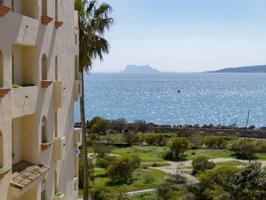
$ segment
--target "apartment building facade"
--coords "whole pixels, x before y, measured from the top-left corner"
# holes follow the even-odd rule
[[[74,102],[80,97],[80,76],[78,68],[79,41],[78,34],[78,18],[77,13],[74,9],[74,0],[0,0],[0,200],[70,200],[77,199],[78,189],[79,146],[81,145],[81,131],[74,128]]]

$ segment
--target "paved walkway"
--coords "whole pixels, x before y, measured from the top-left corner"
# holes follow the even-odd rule
[[[138,194],[151,192],[155,192],[157,190],[154,188],[150,189],[149,189],[134,191],[125,193],[128,195],[131,196]]]
[[[190,160],[188,161],[172,162],[168,162],[169,164],[169,166],[154,167],[150,167],[150,168],[159,170],[163,172],[168,174],[175,175],[176,173],[180,173],[180,175],[186,177],[187,181],[187,184],[193,184],[198,183],[198,179],[194,176],[191,175],[192,167],[192,161]],[[218,158],[214,159],[210,159],[210,161],[212,161],[215,163],[227,162],[232,161],[239,161],[244,163],[248,163],[248,161],[246,160],[241,160],[233,158]],[[255,161],[262,163],[262,167],[265,167],[266,165],[266,161],[258,160]]]

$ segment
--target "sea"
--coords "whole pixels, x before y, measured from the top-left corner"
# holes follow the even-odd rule
[[[126,119],[129,123],[138,120],[142,120],[159,124],[180,125],[190,124],[192,125],[197,124],[202,125],[206,124],[223,125],[228,125],[235,124],[240,127],[254,125],[257,127],[262,127],[266,126],[266,74],[260,73],[253,74],[245,73],[172,73],[146,74],[101,74],[91,73],[85,75],[85,88],[86,118],[91,119],[97,116],[109,119]],[[79,106],[76,102],[75,109],[75,121],[79,123]]]

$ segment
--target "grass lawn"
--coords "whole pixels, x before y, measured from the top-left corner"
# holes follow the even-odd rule
[[[192,160],[200,156],[205,156],[211,159],[218,158],[232,158],[233,156],[233,152],[229,150],[225,149],[198,149],[196,150],[190,150],[185,153],[187,161],[188,160]]]
[[[266,160],[266,153],[256,153],[255,155],[258,160]]]
[[[111,181],[106,175],[106,170],[104,169],[98,169],[100,168],[96,169],[95,174],[98,177],[95,177],[95,185],[98,186],[103,186],[112,190],[113,191],[132,191],[136,190],[149,189],[154,187],[157,185],[164,183],[166,174],[157,170],[151,169],[142,169],[140,168],[136,170],[135,171],[133,175],[133,179],[132,183],[128,184],[117,185],[113,185]]]
[[[112,152],[112,153],[120,155],[134,155],[138,156],[141,160],[143,162],[162,162],[166,161],[162,158],[162,156],[165,151],[166,153],[167,147],[149,146],[131,146],[133,147],[121,148],[114,148]]]

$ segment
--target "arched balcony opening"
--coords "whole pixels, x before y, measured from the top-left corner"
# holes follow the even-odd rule
[[[58,80],[58,56],[56,56],[55,59],[55,80]]]
[[[48,65],[47,60],[47,56],[44,54],[42,57],[42,80],[47,80],[48,79],[47,68],[48,68],[47,65]]]
[[[79,80],[80,78],[79,63],[79,58],[76,54],[75,59],[75,80]]]
[[[41,123],[41,139],[42,143],[47,143],[48,142],[47,131],[47,121],[46,117],[43,117]]]
[[[48,16],[47,2],[47,0],[42,0],[42,16]]]
[[[4,72],[4,66],[3,55],[0,49],[0,87],[1,89],[4,85],[4,74],[3,76]]]
[[[58,21],[58,0],[55,0],[55,21]]]

